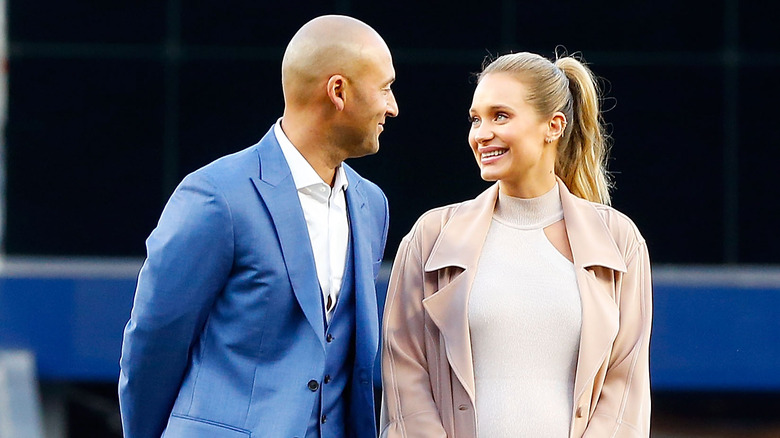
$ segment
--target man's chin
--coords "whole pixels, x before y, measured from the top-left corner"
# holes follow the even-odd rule
[[[378,144],[372,147],[368,147],[360,149],[355,149],[350,155],[347,159],[358,158],[371,155],[378,153],[379,148]]]
[[[364,149],[364,154],[363,156],[376,154],[379,151],[380,147],[378,140],[374,142],[366,145]]]

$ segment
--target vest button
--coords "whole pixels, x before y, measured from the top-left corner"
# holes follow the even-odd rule
[[[326,415],[322,415],[321,419],[321,423],[323,424],[326,423],[327,419],[327,416]]]
[[[312,392],[316,392],[319,388],[319,384],[318,382],[314,380],[310,380],[308,383],[308,387]]]
[[[468,410],[468,406],[465,404],[460,404],[458,407],[458,408],[460,411],[464,411]]]
[[[333,337],[329,332],[326,337],[326,341],[329,343],[331,343],[333,339]]]
[[[324,378],[324,383],[327,384],[331,381],[331,379],[330,375],[326,375]]]
[[[584,411],[582,406],[580,406],[579,408],[578,406],[576,413],[576,417],[581,418],[584,416]]]

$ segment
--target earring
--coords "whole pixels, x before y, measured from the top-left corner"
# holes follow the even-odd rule
[[[550,144],[548,143],[552,143],[553,140],[551,138],[547,137],[546,139],[545,137],[545,143]]]

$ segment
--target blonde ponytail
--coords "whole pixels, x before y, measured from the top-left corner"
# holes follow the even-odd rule
[[[611,183],[607,170],[608,146],[601,117],[599,92],[592,72],[577,59],[567,56],[557,59],[555,63],[537,54],[523,52],[501,56],[487,66],[480,75],[479,79],[490,73],[500,72],[514,74],[528,89],[527,101],[543,116],[550,117],[559,110],[566,116],[567,124],[563,135],[559,140],[555,171],[573,194],[590,201],[609,204]]]
[[[567,114],[567,118],[570,122],[559,144],[556,173],[566,184],[571,191],[579,196],[589,200],[610,205],[610,196],[609,191],[611,184],[607,170],[608,144],[605,136],[600,107],[599,91],[592,73],[584,64],[571,57],[558,58],[555,64],[567,77],[571,102],[571,115]]]

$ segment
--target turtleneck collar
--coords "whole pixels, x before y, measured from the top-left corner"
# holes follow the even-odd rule
[[[531,198],[518,198],[509,196],[499,191],[493,218],[499,222],[514,228],[527,229],[537,229],[544,228],[558,221],[563,219],[563,209],[560,196],[558,181],[552,189],[539,197]]]

